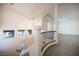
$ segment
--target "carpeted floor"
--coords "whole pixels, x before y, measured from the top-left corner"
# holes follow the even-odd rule
[[[69,35],[63,34],[59,34],[59,39],[58,37],[59,44],[57,45],[52,46],[47,49],[44,55],[45,56],[79,56],[79,35]]]

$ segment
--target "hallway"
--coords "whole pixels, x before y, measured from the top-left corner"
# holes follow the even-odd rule
[[[71,35],[59,34],[59,44],[57,45],[52,46],[48,49],[47,50],[44,55],[47,56],[79,56],[79,42],[78,44],[79,40],[78,41],[79,37],[78,35]]]

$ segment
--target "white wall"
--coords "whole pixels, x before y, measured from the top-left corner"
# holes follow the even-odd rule
[[[42,30],[45,30],[50,31],[54,30],[54,20],[48,16],[44,16],[46,17],[43,17],[42,22]]]
[[[0,5],[1,9],[0,7],[0,52],[3,52],[1,51],[5,52],[5,51],[14,55],[18,54],[17,53],[16,49],[18,49],[20,41],[20,40],[17,33],[19,31],[17,30],[24,29],[25,29],[25,36],[23,37],[25,45],[28,47],[33,43],[34,37],[33,38],[34,34],[33,36],[34,32],[32,30],[32,35],[29,35],[27,31],[29,29],[33,29],[33,25],[36,26],[41,26],[42,24],[42,19],[41,18],[37,19],[34,19],[34,22],[33,19],[28,19],[28,17],[26,17],[27,15],[25,17],[25,14],[23,14],[14,9],[11,8],[14,6],[8,6],[7,4],[5,5]],[[3,34],[3,30],[15,30],[15,37],[10,39],[4,39]],[[24,11],[22,8],[23,12],[24,12]],[[29,10],[24,10],[27,11]]]
[[[79,20],[73,20],[69,21],[62,21],[59,23],[59,27],[58,30],[59,28],[59,33],[66,34],[79,35]]]
[[[25,39],[25,44],[28,46],[32,44],[33,42],[33,36],[34,35],[29,36],[27,30],[29,29],[33,29],[33,20],[31,19],[26,19],[28,18],[22,15],[16,11],[15,11],[11,9],[7,7],[9,6],[2,6],[2,8],[0,10],[0,16],[1,14],[0,19],[0,51],[10,51],[10,50],[14,52],[16,52],[16,49],[18,49],[19,43],[20,41],[18,36],[17,31],[21,29],[25,29],[25,35],[23,39]],[[15,30],[15,37],[11,39],[4,39],[3,34],[3,30]],[[36,18],[35,22],[36,24],[34,25],[37,25],[38,24],[39,26],[41,21],[39,19],[39,22]],[[33,34],[33,32],[31,33]],[[38,22],[40,23],[37,23]]]
[[[79,4],[64,4],[60,6],[59,5],[59,10],[57,11],[59,11],[58,24],[58,29],[59,33],[64,34],[70,34],[75,35],[79,35]]]

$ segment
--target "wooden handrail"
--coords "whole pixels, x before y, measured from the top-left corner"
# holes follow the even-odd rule
[[[53,32],[57,32],[55,31],[43,31],[45,32],[41,32],[41,34],[44,33]]]
[[[57,40],[54,40],[50,42],[44,45],[45,46],[41,49],[41,53],[45,47],[49,44],[55,42]]]

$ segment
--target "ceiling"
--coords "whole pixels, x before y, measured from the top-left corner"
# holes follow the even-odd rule
[[[35,18],[37,18],[35,19],[40,18],[44,16],[52,10],[54,9],[54,5],[56,4],[48,3],[7,3],[9,4],[5,3],[7,4],[1,4],[5,7],[7,7],[7,9],[11,9],[20,13],[21,14],[26,15],[24,16],[30,19]]]
[[[6,4],[4,3],[4,4],[0,4],[0,7],[1,5],[5,8],[3,10],[9,9],[10,10],[11,9],[12,11],[18,12],[20,14],[26,17],[26,18],[28,18],[28,19],[33,19],[34,17],[36,19],[40,18],[48,14],[53,19],[53,16],[54,16],[54,8],[56,4],[55,3],[6,3]],[[63,3],[63,4],[58,4],[58,18],[62,18],[62,17],[65,17],[65,19],[70,17],[70,18],[74,16],[78,17],[78,14],[79,14],[79,4],[74,3],[72,4],[72,3]],[[6,9],[5,9],[6,8]]]

